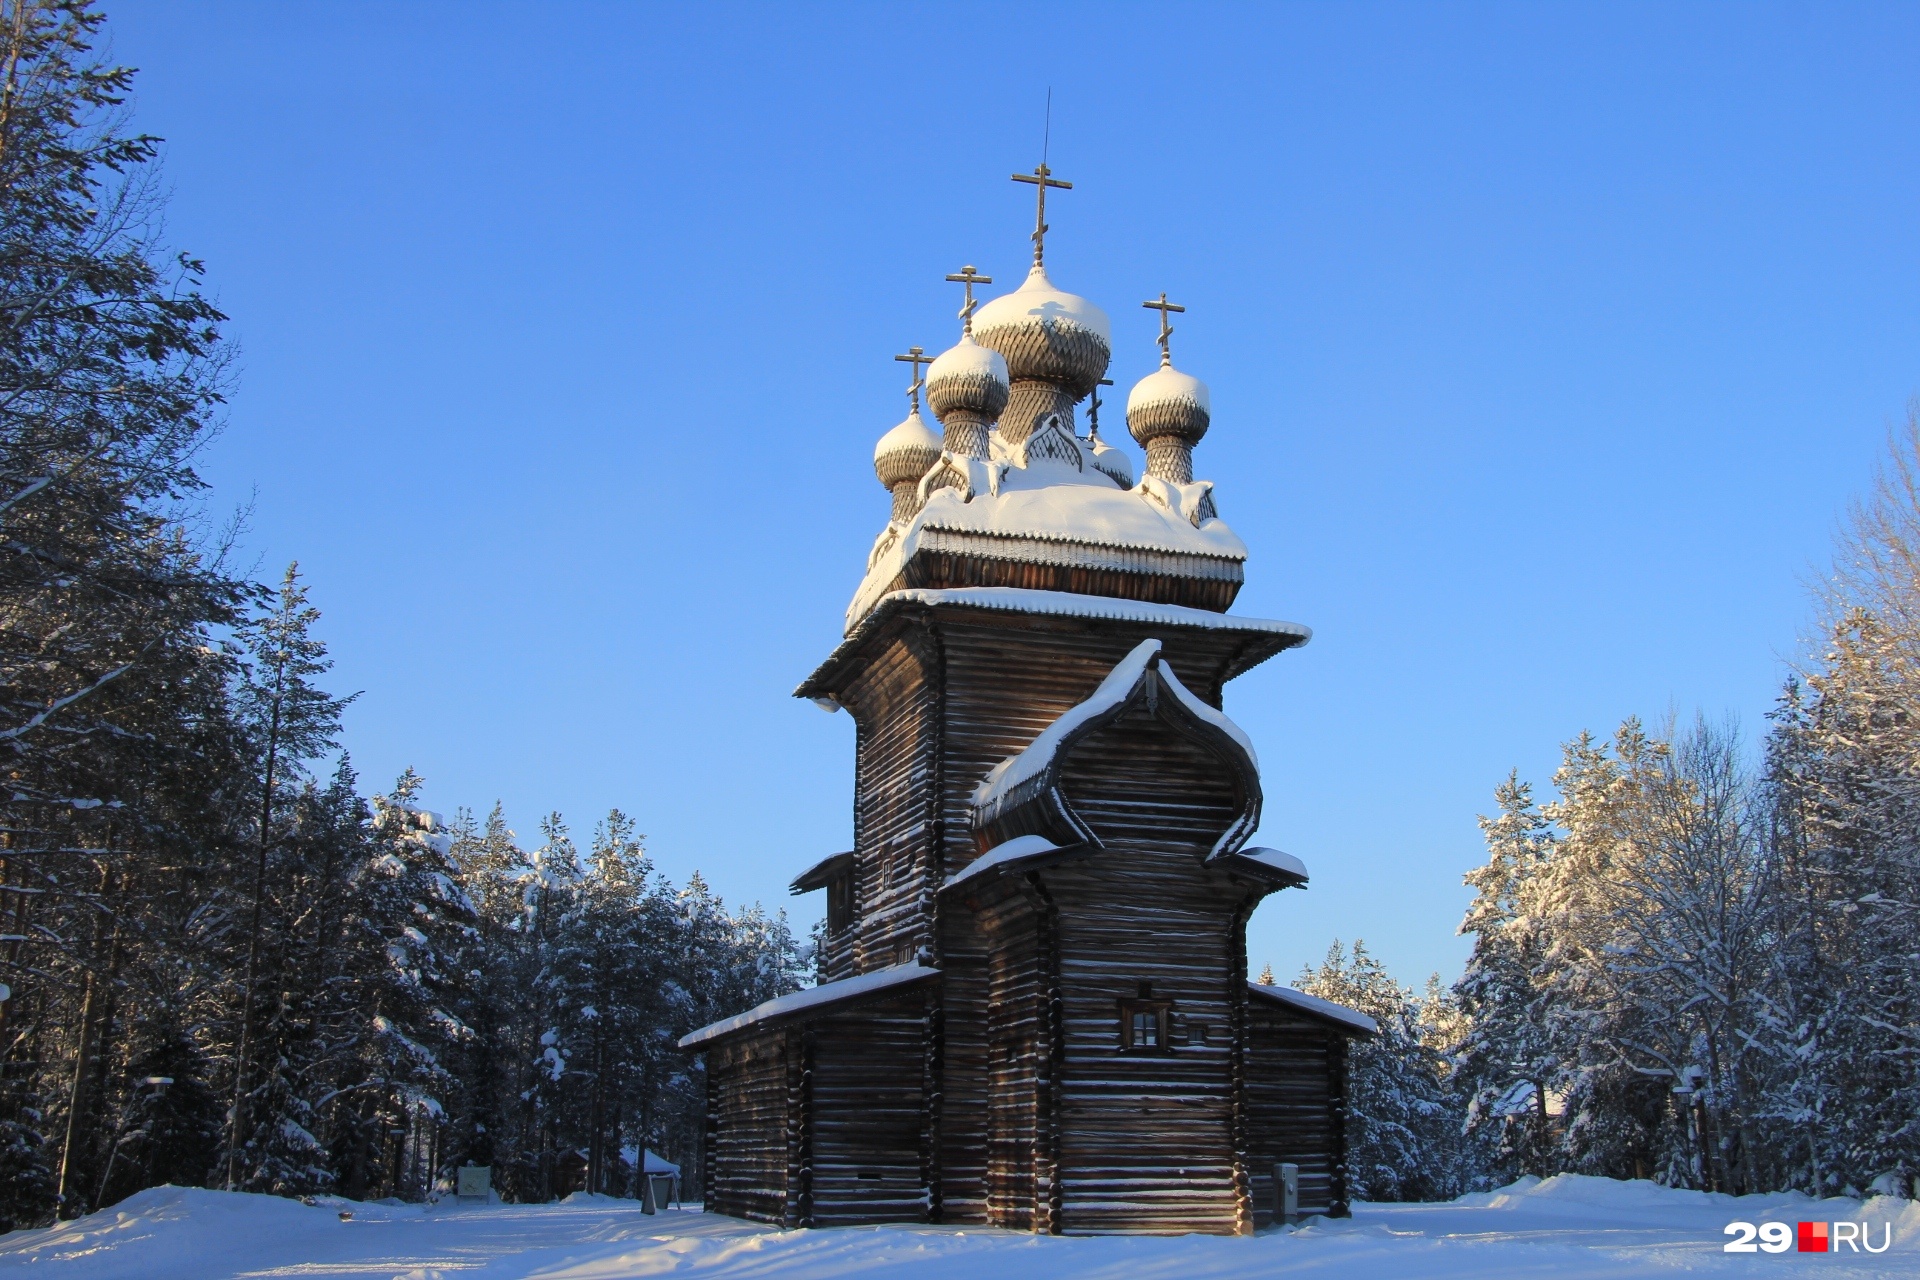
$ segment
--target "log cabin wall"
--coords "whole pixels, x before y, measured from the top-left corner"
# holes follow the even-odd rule
[[[773,1030],[715,1045],[706,1054],[710,1108],[709,1139],[706,1154],[706,1203],[713,1212],[776,1224],[787,1222],[792,1150],[790,1124],[796,1109],[790,1069],[799,1067],[786,1031]]]
[[[829,950],[829,981],[907,961],[922,947],[932,947],[936,867],[941,676],[936,642],[924,627],[908,627],[889,637],[840,695],[857,724],[852,921],[844,939]]]
[[[923,1084],[928,1028],[938,997],[918,990],[903,999],[841,1011],[808,1022],[806,1034],[812,1038],[808,1169],[810,1201],[798,1225],[823,1226],[886,1222],[926,1222],[931,1198],[924,1174],[927,1093]]]
[[[1299,1207],[1302,1214],[1346,1215],[1344,1116],[1345,1036],[1326,1023],[1255,998],[1248,1003],[1248,1156],[1257,1226],[1270,1224],[1277,1198],[1273,1180],[1274,1166],[1285,1161],[1299,1165]]]

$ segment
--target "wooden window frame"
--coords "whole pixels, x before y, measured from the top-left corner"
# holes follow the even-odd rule
[[[1135,998],[1119,1000],[1119,1028],[1120,1050],[1123,1054],[1138,1056],[1168,1056],[1173,1050],[1170,1042],[1172,1001],[1147,998]],[[1134,1041],[1134,1020],[1140,1014],[1154,1015],[1157,1021],[1157,1043],[1152,1045],[1137,1045]]]

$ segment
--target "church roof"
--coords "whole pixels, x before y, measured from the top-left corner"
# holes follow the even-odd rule
[[[677,1041],[680,1048],[691,1049],[753,1026],[785,1019],[793,1015],[823,1012],[830,1008],[864,998],[892,992],[939,976],[940,970],[916,960],[794,992],[762,1003],[745,1012],[695,1030]]]
[[[1158,627],[1206,630],[1272,638],[1276,647],[1259,655],[1260,660],[1279,649],[1294,648],[1311,640],[1312,629],[1299,623],[1234,615],[1178,605],[1113,597],[1014,587],[906,588],[884,594],[819,667],[795,691],[795,697],[819,698],[826,690],[825,683],[869,635],[902,609],[914,606],[954,606],[1009,613],[1131,622]],[[1240,668],[1230,671],[1227,676],[1240,674]]]
[[[1270,986],[1248,981],[1250,993],[1286,1007],[1291,1010],[1332,1024],[1342,1031],[1370,1036],[1378,1035],[1378,1023],[1370,1016],[1342,1005],[1283,986]]]
[[[846,615],[850,632],[894,585],[909,562],[922,551],[1127,572],[1242,581],[1248,548],[1222,519],[1199,518],[1151,486],[1123,490],[1097,464],[1090,445],[1081,444],[1088,456],[1082,464],[1035,459],[1023,466],[1004,461],[967,460],[982,482],[970,495],[955,487],[937,488],[904,528],[886,531]]]
[[[971,795],[975,831],[990,832],[1016,820],[1031,831],[1034,812],[1051,815],[1041,821],[1076,833],[1079,840],[1098,848],[1102,842],[1075,812],[1057,784],[1061,765],[1076,743],[1098,726],[1116,718],[1142,695],[1151,709],[1159,692],[1157,716],[1186,721],[1187,731],[1211,742],[1237,782],[1239,814],[1219,837],[1210,856],[1214,859],[1234,854],[1257,824],[1261,805],[1257,757],[1251,740],[1230,718],[1189,691],[1161,656],[1162,641],[1151,638],[1142,641],[1111,670],[1092,694],[1050,723],[1021,751],[1002,760],[989,771]]]

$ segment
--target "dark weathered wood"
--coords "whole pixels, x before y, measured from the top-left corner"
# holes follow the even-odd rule
[[[828,940],[827,977],[842,980],[919,957],[940,970],[935,988],[810,1011],[793,1031],[738,1031],[709,1049],[715,1111],[715,1209],[795,1225],[934,1220],[1045,1232],[1248,1232],[1271,1219],[1275,1162],[1301,1165],[1303,1211],[1344,1211],[1344,1056],[1339,1028],[1247,996],[1244,928],[1249,912],[1277,883],[1208,858],[1228,831],[1243,831],[1259,795],[1246,754],[1155,686],[1071,742],[1054,764],[1050,785],[1087,837],[1069,856],[1004,867],[945,891],[945,882],[1026,821],[1046,830],[1052,818],[1016,815],[998,829],[978,824],[973,790],[986,773],[1083,700],[1142,639],[1162,640],[1162,659],[1190,691],[1217,708],[1224,682],[1285,642],[1244,632],[1012,613],[945,604],[894,610],[808,689],[847,708],[858,726],[851,921]],[[1126,1051],[1119,1029],[1124,1001],[1168,1010],[1168,1042],[1153,1052]],[[746,1132],[769,1124],[784,1136],[778,1143]]]

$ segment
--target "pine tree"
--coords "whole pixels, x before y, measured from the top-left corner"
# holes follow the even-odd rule
[[[271,609],[251,621],[244,633],[249,659],[239,686],[239,713],[257,763],[258,787],[252,834],[254,845],[245,967],[241,981],[229,1124],[226,1181],[230,1189],[241,1181],[244,1159],[243,1138],[248,1132],[248,1096],[257,1076],[251,1054],[258,1033],[254,1025],[259,996],[259,975],[269,911],[269,867],[285,833],[280,820],[283,788],[304,776],[306,763],[337,745],[342,711],[353,699],[333,698],[312,682],[331,667],[324,644],[311,634],[320,612],[311,606],[296,563],[288,566]]]
[[[218,850],[221,785],[232,752],[223,711],[228,660],[212,633],[235,620],[247,591],[185,535],[177,517],[201,486],[190,457],[215,424],[225,375],[219,312],[199,293],[200,263],[170,253],[153,237],[164,199],[152,173],[157,140],[124,131],[124,102],[133,74],[93,56],[103,17],[83,0],[16,0],[0,5],[0,562],[0,749],[7,753],[5,819],[10,838],[0,872],[0,970],[12,996],[0,1004],[0,1220],[21,1224],[90,1204],[117,1125],[115,1075],[128,1061],[127,1031],[144,1016],[136,1001],[172,984],[143,982],[179,960],[155,954],[149,939],[170,935],[178,918],[150,919],[150,912],[175,908]]]

